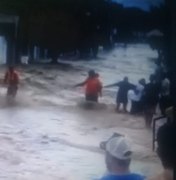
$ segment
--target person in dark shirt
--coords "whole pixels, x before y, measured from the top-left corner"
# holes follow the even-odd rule
[[[170,92],[170,81],[166,74],[164,74],[162,75],[161,84],[161,88],[159,98],[159,105],[161,112],[162,115],[166,115],[165,113],[166,109],[172,106],[173,105],[172,98]]]
[[[109,85],[108,85],[104,87],[109,87],[118,86],[119,88],[117,95],[116,104],[117,102],[117,111],[119,111],[121,103],[122,105],[123,103],[123,108],[124,112],[127,112],[127,108],[128,98],[127,94],[128,96],[128,91],[131,89],[135,89],[136,86],[130,83],[129,82],[128,77],[124,77],[124,80],[117,83],[116,83]]]
[[[155,112],[157,104],[158,104],[160,88],[160,84],[157,83],[155,79],[155,75],[151,75],[150,78],[150,82],[145,86],[144,91],[144,112],[146,127],[150,128],[152,121],[153,116]]]

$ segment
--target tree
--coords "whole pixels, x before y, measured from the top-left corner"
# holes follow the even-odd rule
[[[50,55],[54,60],[55,63],[59,54],[71,51],[79,51],[81,55],[86,55],[92,52],[95,58],[98,51],[98,46],[101,45],[108,49],[112,48],[112,43],[110,39],[113,29],[117,29],[116,42],[127,42],[134,41],[134,32],[143,32],[145,33],[154,27],[162,29],[162,22],[158,20],[162,17],[163,9],[159,9],[155,8],[151,9],[151,12],[145,12],[136,8],[125,8],[121,5],[108,0],[34,0],[0,0],[0,13],[8,13],[18,15],[20,19],[19,23],[18,42],[18,55],[30,53],[35,45],[36,45],[42,49],[48,49]]]

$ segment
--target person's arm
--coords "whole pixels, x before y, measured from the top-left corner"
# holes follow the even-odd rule
[[[78,87],[83,86],[87,83],[87,78],[84,82],[76,84],[74,87]]]
[[[116,83],[104,86],[104,88],[112,87],[117,86],[121,85],[120,84],[120,82],[119,82],[117,83]]]

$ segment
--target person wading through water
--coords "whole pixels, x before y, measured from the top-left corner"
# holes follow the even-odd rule
[[[14,97],[16,96],[18,89],[19,80],[19,76],[17,72],[15,70],[13,66],[10,66],[6,72],[5,75],[4,79],[4,83],[8,86],[7,89],[7,96]]]
[[[146,127],[149,128],[151,127],[152,120],[153,116],[155,113],[156,107],[158,103],[159,97],[160,86],[159,85],[156,81],[155,75],[151,74],[153,75],[150,75],[150,82],[145,86],[144,91],[144,95],[143,100],[144,98],[144,112]]]
[[[129,82],[128,77],[124,77],[123,81],[120,81],[120,82],[105,86],[105,87],[109,87],[118,86],[119,88],[117,95],[116,104],[117,102],[117,111],[119,111],[121,103],[122,105],[123,103],[123,110],[126,114],[127,110],[128,96],[127,97],[128,92],[130,89],[134,89],[136,86],[130,83]]]
[[[98,97],[102,95],[102,84],[99,79],[99,75],[97,73],[96,74],[94,70],[90,70],[88,73],[88,78],[83,82],[76,85],[75,86],[75,87],[84,86],[85,86],[85,97],[86,101],[97,102],[98,102]]]

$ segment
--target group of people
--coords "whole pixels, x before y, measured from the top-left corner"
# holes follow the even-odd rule
[[[98,102],[99,95],[100,96],[102,96],[102,88],[103,88],[102,84],[99,78],[99,74],[95,73],[95,71],[94,70],[90,70],[88,73],[88,76],[85,81],[76,85],[75,87],[81,86],[85,86],[85,97],[86,101]],[[117,95],[117,110],[120,110],[120,105],[123,104],[123,108],[124,112],[127,112],[127,109],[128,97],[127,95],[129,90],[135,88],[135,85],[134,85],[130,83],[129,84],[128,77],[125,77],[123,81],[109,85],[103,87],[105,88],[116,86],[120,87]]]
[[[145,79],[140,79],[137,85],[130,83],[128,77],[124,77],[122,81],[112,84],[104,86],[104,88],[107,88],[115,86],[119,87],[117,94],[116,103],[116,107],[117,111],[120,111],[120,106],[123,105],[123,111],[127,113],[127,106],[129,99],[131,102],[131,107],[130,114],[144,114],[146,125],[148,127],[150,127],[152,122],[152,118],[156,110],[157,105],[159,105],[162,114],[165,115],[165,111],[168,107],[172,106],[172,99],[170,95],[170,81],[164,73],[159,79],[156,75],[152,74],[149,79],[151,81],[148,83],[146,83]],[[103,85],[99,78],[99,74],[93,70],[88,71],[88,76],[85,81],[76,85],[76,87],[81,86],[85,86],[85,95],[86,101],[97,102],[99,97],[102,96],[102,91]],[[18,91],[19,77],[18,73],[15,71],[14,67],[10,66],[6,72],[4,78],[4,82],[7,86],[7,96],[15,97]]]
[[[159,104],[162,114],[165,114],[166,109],[171,106],[170,89],[170,83],[166,76],[162,76],[161,80],[157,81],[156,75],[150,75],[150,82],[146,84],[145,79],[141,79],[137,85],[131,84],[128,79],[128,77],[126,77],[120,82],[105,86],[106,88],[114,86],[118,86],[119,88],[116,101],[117,105],[117,110],[120,111],[120,106],[122,103],[124,112],[127,112],[127,107],[128,99],[130,99],[132,103],[131,112],[132,114],[140,112],[144,112],[146,120],[146,125],[150,126],[152,120],[152,116],[155,111],[157,104]],[[119,134],[115,133],[110,139],[105,142],[101,143],[100,148],[105,151],[105,160],[107,169],[107,173],[100,180],[143,180],[147,178],[139,174],[130,172],[130,166],[132,158],[132,152],[131,148],[129,144],[124,137]],[[162,162],[164,169],[162,173],[151,179],[152,180],[173,180],[173,171],[176,158],[175,156],[176,148],[175,139],[176,135],[175,126],[167,123],[159,129],[157,136],[158,147],[157,152]],[[99,74],[95,73],[95,70],[90,70],[88,74],[88,78],[83,82],[76,85],[76,87],[85,85],[86,89],[85,93],[85,97],[87,101],[98,102],[98,97],[102,95],[102,90],[103,86],[99,78]],[[4,79],[4,83],[7,84],[7,95],[10,96],[15,97],[17,93],[19,81],[19,76],[13,67],[9,67],[5,75]]]
[[[151,81],[147,84],[145,79],[140,79],[137,85],[130,83],[128,77],[124,77],[122,81],[112,84],[103,87],[105,88],[116,86],[120,88],[119,89],[117,93],[116,104],[117,104],[116,108],[118,112],[120,110],[120,106],[123,105],[123,111],[127,113],[127,106],[129,99],[131,102],[131,108],[130,113],[133,114],[139,114],[143,113],[145,118],[146,126],[149,127],[151,126],[152,118],[156,110],[158,103],[162,114],[164,115],[165,111],[168,107],[172,106],[172,103],[170,95],[170,82],[164,73],[159,80],[155,74],[151,74],[149,80]],[[98,74],[93,70],[88,71],[88,75],[87,79],[83,82],[76,85],[76,87],[79,86],[85,86],[85,93],[86,101],[98,102],[99,95],[100,96],[102,96],[102,88],[103,88],[102,84],[99,78],[99,74]]]
[[[107,141],[100,144],[100,148],[104,150],[105,152],[105,161],[107,169],[107,173],[99,180],[173,180],[174,174],[174,169],[176,158],[175,154],[176,150],[176,143],[175,139],[176,135],[176,129],[175,125],[167,123],[158,129],[157,138],[158,146],[157,153],[162,163],[163,167],[163,171],[160,172],[162,173],[157,174],[152,177],[147,177],[143,176],[140,174],[131,172],[130,170],[130,166],[132,159],[132,151],[131,146],[127,140],[122,136],[116,133],[110,138]]]
[[[134,113],[142,112],[144,115],[147,128],[148,127],[150,127],[152,122],[153,115],[155,114],[157,106],[158,107],[160,107],[157,109],[160,109],[162,115],[165,115],[166,110],[173,105],[173,104],[170,92],[170,82],[166,74],[162,73],[161,76],[157,77],[157,75],[155,74],[150,75],[149,82],[150,83],[146,83],[144,78],[139,81],[139,84],[141,85],[137,85],[134,91],[137,96],[135,98],[131,98],[132,103],[132,107],[131,112]]]

